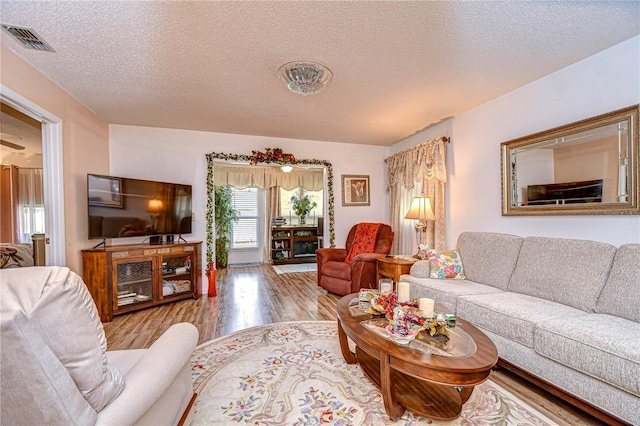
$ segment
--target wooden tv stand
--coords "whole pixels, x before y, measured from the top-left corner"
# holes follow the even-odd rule
[[[99,248],[82,250],[83,266],[83,279],[89,290],[97,307],[102,322],[110,322],[114,316],[187,298],[196,298],[201,279],[201,241],[174,244],[152,245],[145,244],[110,246]]]

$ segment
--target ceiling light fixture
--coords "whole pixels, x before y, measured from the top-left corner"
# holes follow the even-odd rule
[[[331,71],[325,66],[321,64],[308,61],[294,61],[282,65],[278,70],[278,76],[289,90],[295,93],[305,96],[315,94],[323,90],[331,80],[333,75]]]

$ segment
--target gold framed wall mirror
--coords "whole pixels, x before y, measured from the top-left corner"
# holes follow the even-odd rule
[[[630,107],[506,142],[501,144],[502,201],[502,215],[640,215],[640,182],[638,144],[638,127],[639,105]]]

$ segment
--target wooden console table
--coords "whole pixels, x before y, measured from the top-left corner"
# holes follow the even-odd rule
[[[399,280],[401,275],[410,273],[411,266],[418,260],[416,259],[408,259],[404,257],[379,257],[377,260],[377,281],[384,277],[392,279],[396,284]]]
[[[83,279],[89,290],[97,307],[102,322],[110,322],[113,316],[187,298],[197,298],[202,272],[200,263],[201,253],[201,242],[184,243],[157,245],[139,244],[133,245],[110,246],[103,248],[82,250],[83,264]]]

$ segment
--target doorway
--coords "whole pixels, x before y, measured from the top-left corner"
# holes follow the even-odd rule
[[[2,187],[0,207],[0,243],[32,244],[32,234],[45,234],[45,218],[42,167],[42,139],[41,122],[26,115],[4,103],[0,103],[0,158],[2,182]]]
[[[66,266],[64,210],[64,187],[62,157],[62,122],[59,118],[12,90],[0,84],[0,102],[7,111],[14,110],[34,121],[40,123],[42,180],[44,205],[44,226],[48,243],[46,247],[46,265]],[[21,140],[14,140],[15,145],[21,146]]]

